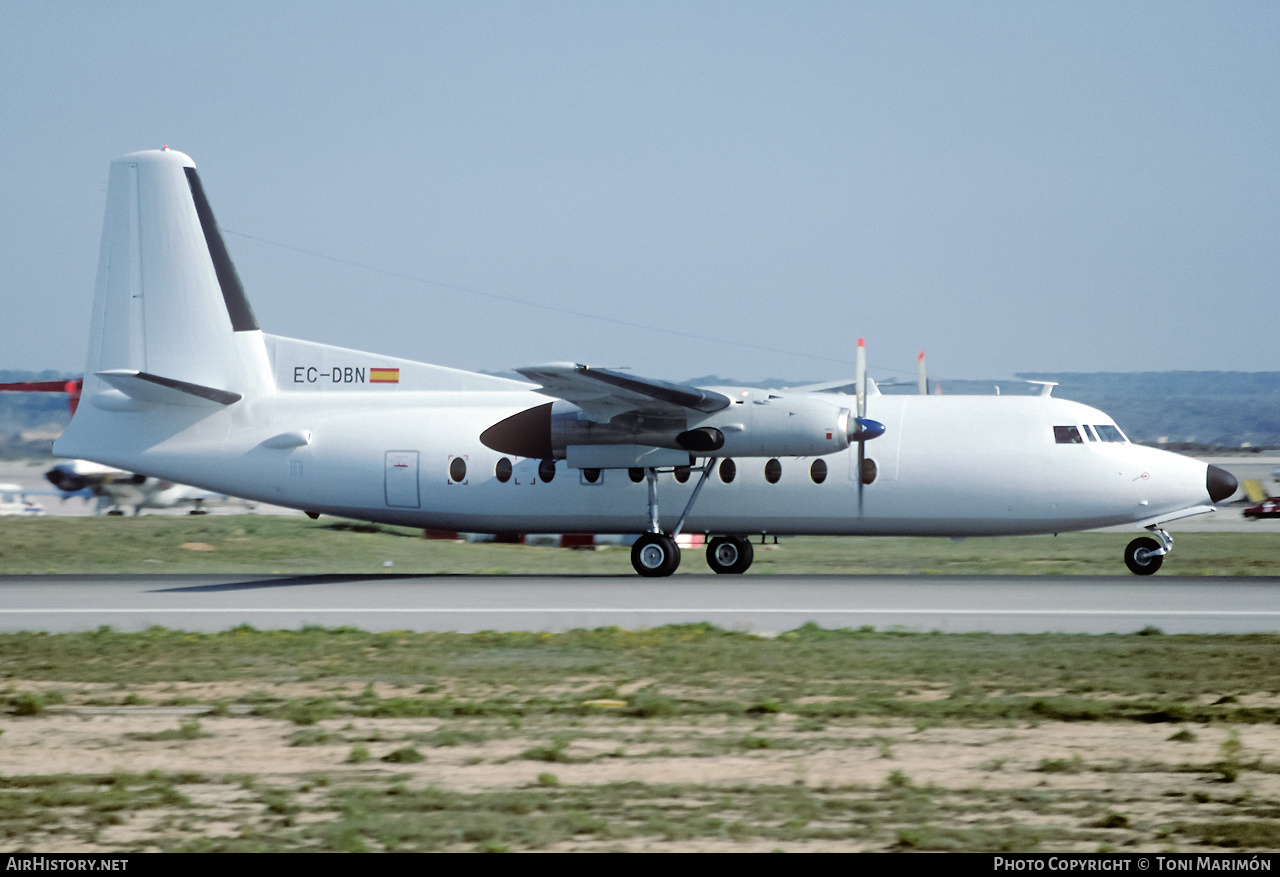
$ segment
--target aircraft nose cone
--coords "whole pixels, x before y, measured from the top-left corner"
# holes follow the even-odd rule
[[[1238,486],[1237,479],[1224,469],[1213,465],[1207,465],[1206,486],[1211,502],[1217,503],[1222,501],[1234,494]]]

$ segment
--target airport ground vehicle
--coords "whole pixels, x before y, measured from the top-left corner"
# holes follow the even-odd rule
[[[1253,519],[1268,518],[1280,518],[1280,498],[1270,498],[1255,506],[1245,509],[1243,513],[1244,517]]]

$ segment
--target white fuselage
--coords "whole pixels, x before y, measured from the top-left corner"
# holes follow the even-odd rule
[[[175,432],[172,417],[151,419],[146,412],[111,414],[117,432],[133,436],[118,445],[146,450],[101,461],[225,493],[315,512],[410,526],[481,532],[640,533],[648,524],[646,483],[633,481],[626,469],[603,470],[593,482],[561,460],[550,482],[538,476],[539,462],[489,450],[478,439],[484,429],[547,398],[529,390],[415,391],[401,387],[327,389],[283,391],[218,410],[190,409],[189,422]],[[1056,443],[1053,427],[1111,424],[1107,415],[1079,403],[1043,397],[879,396],[869,400],[869,413],[888,427],[883,437],[867,443],[866,456],[876,462],[877,477],[864,488],[862,514],[858,514],[857,446],[818,458],[780,457],[782,476],[775,484],[765,480],[765,457],[735,458],[736,477],[729,483],[713,472],[691,512],[684,530],[722,533],[935,535],[960,536],[1062,532],[1138,521],[1207,501],[1204,462],[1123,442]],[[657,486],[662,529],[673,527],[697,482],[697,472],[683,484],[664,471]],[[815,484],[810,467],[820,458],[826,465],[825,481]],[[465,462],[465,478],[451,479],[450,464],[458,456]],[[504,484],[495,472],[504,457],[512,463],[512,475]],[[302,435],[292,447],[272,447],[272,437]]]

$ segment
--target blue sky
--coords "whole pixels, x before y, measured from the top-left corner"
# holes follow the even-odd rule
[[[910,375],[922,347],[937,378],[1004,378],[1021,371],[1272,370],[1280,256],[1280,7],[1273,3],[698,3],[109,3],[0,4],[0,286],[5,312],[0,368],[82,369],[109,160],[125,152],[168,144],[193,156],[262,327],[281,334],[470,369],[495,370],[566,359],[678,380],[699,375],[817,380],[850,375],[856,336],[867,336],[874,376]]]

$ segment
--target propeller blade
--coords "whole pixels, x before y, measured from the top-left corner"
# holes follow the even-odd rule
[[[925,353],[922,349],[918,356],[918,391],[920,395],[928,395],[928,390],[927,377],[925,361]]]
[[[857,339],[856,362],[856,417],[862,419],[866,417],[866,359],[865,340],[861,337]]]
[[[865,449],[865,442],[858,442],[858,460],[857,483],[858,513],[859,517],[863,517],[863,500],[864,484],[863,473]]]

